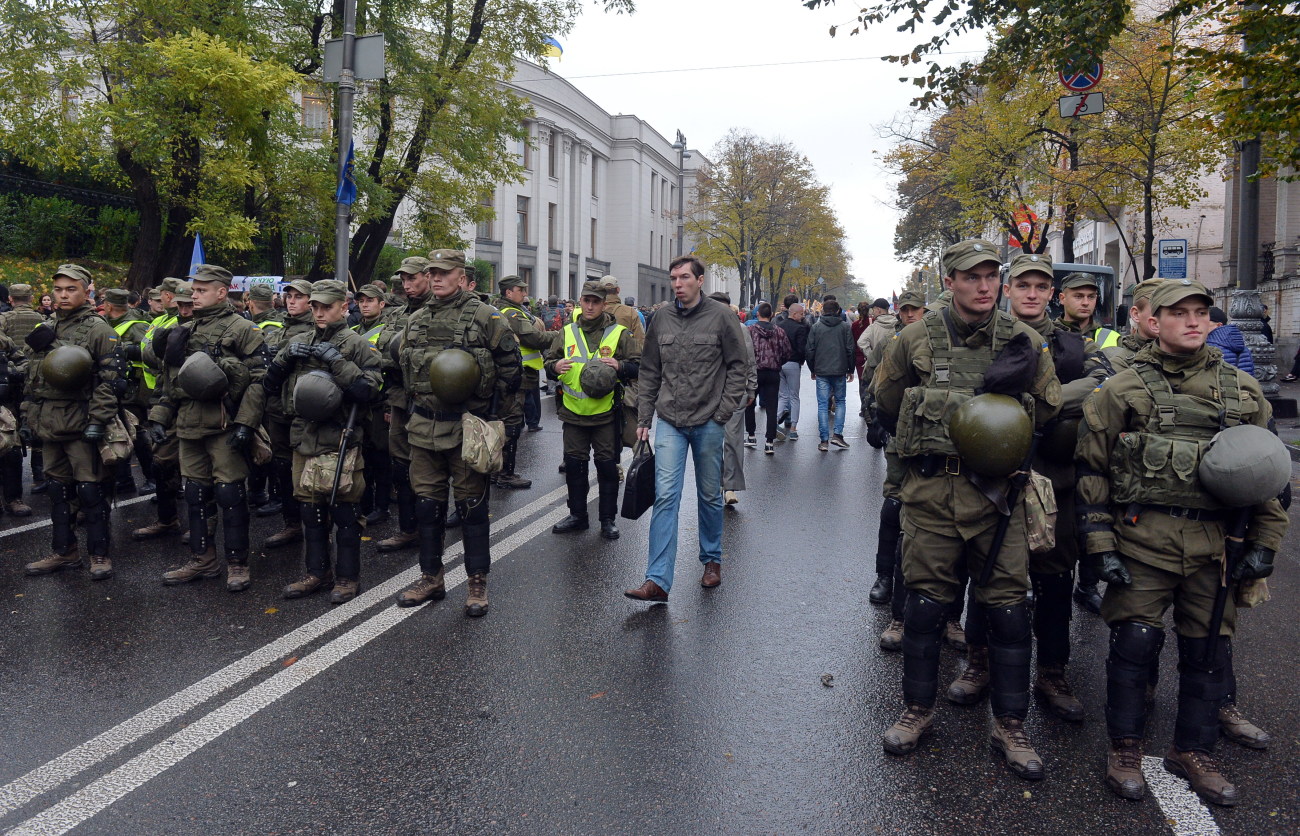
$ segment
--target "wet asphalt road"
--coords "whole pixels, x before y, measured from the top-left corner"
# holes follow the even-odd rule
[[[693,491],[686,489],[677,580],[668,606],[639,606],[620,595],[642,579],[649,517],[621,523],[623,538],[610,545],[591,532],[561,537],[548,532],[562,511],[559,425],[547,400],[543,433],[525,435],[520,471],[535,480],[532,490],[494,494],[494,563],[487,618],[463,617],[463,583],[438,604],[399,612],[385,593],[332,609],[323,597],[283,602],[277,591],[301,569],[297,546],[254,557],[254,589],[232,596],[215,580],[168,589],[158,575],[185,557],[179,542],[134,544],[128,531],[151,520],[153,505],[143,500],[114,511],[117,577],[92,584],[83,572],[27,579],[21,566],[48,548],[49,527],[5,534],[49,516],[42,496],[32,520],[0,520],[0,661],[0,831],[134,833],[981,833],[1198,833],[1154,799],[1127,804],[1102,787],[1105,630],[1098,617],[1075,611],[1073,680],[1088,712],[1083,726],[1067,726],[1034,707],[1027,727],[1049,768],[1047,780],[1031,784],[1014,777],[986,747],[987,708],[941,705],[937,733],[908,760],[884,755],[878,739],[899,711],[901,660],[876,649],[888,613],[869,604],[883,456],[866,445],[855,413],[846,422],[847,451],[818,453],[813,388],[805,380],[802,437],[769,456],[747,450],[748,489],[727,513],[723,585],[714,591],[698,586]],[[1295,696],[1297,552],[1294,534],[1279,558],[1271,602],[1244,617],[1236,655],[1243,711],[1275,735],[1273,749],[1259,754],[1222,742],[1221,761],[1247,797],[1240,807],[1211,814],[1223,833],[1300,833],[1300,711]],[[1176,655],[1168,651],[1147,754],[1161,755],[1172,735]],[[382,555],[366,546],[363,585],[369,591],[410,570],[415,554]],[[960,656],[945,648],[942,677],[957,675]],[[254,521],[254,543],[275,530],[276,519]]]

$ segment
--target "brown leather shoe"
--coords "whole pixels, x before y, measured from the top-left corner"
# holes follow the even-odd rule
[[[882,650],[890,652],[899,652],[902,650],[903,632],[903,621],[894,619],[890,623],[880,636],[879,643]]]
[[[165,585],[177,585],[194,581],[203,578],[215,578],[221,573],[214,547],[210,546],[204,555],[192,557],[187,563],[163,574],[163,581]]]
[[[302,527],[290,525],[267,538],[263,544],[263,548],[274,548],[287,545],[301,541],[302,537]]]
[[[380,540],[377,544],[377,550],[381,552],[390,552],[400,550],[417,545],[418,536],[418,532],[399,532],[387,538]]]
[[[1050,711],[1061,719],[1071,722],[1083,722],[1085,713],[1083,706],[1074,694],[1065,676],[1064,666],[1040,666],[1033,687],[1035,694],[1045,701]]]
[[[354,599],[360,591],[359,581],[339,578],[335,581],[329,597],[330,603],[335,605],[345,603]]]
[[[1229,704],[1220,708],[1218,714],[1221,730],[1223,735],[1234,742],[1246,747],[1259,750],[1264,750],[1268,748],[1271,742],[1271,735],[1245,718],[1235,704]]]
[[[25,502],[21,498],[8,503],[6,510],[10,515],[18,517],[27,517],[32,515],[32,508]]]
[[[968,649],[968,645],[965,632],[961,624],[955,620],[950,620],[946,625],[943,639],[952,649],[959,653],[966,653]]]
[[[920,705],[909,705],[899,719],[883,735],[882,742],[885,752],[896,755],[906,755],[914,750],[923,736],[930,732],[934,714],[933,709],[928,709]]]
[[[487,614],[489,606],[487,594],[487,578],[486,574],[479,573],[471,575],[467,579],[467,595],[464,606],[465,615],[469,617],[481,617]]]
[[[446,595],[444,575],[444,570],[440,568],[436,574],[422,574],[416,581],[400,592],[396,598],[396,604],[400,607],[408,607],[417,606],[431,600],[442,600]]]
[[[1167,771],[1188,781],[1193,791],[1207,801],[1220,806],[1234,806],[1240,801],[1239,791],[1219,770],[1213,758],[1209,753],[1197,751],[1181,752],[1172,747],[1163,759],[1163,765]]]
[[[1003,754],[1010,769],[1020,777],[1030,780],[1041,780],[1045,775],[1045,770],[1041,759],[1034,749],[1023,727],[1023,721],[1010,717],[994,718],[990,736],[990,747]]]
[[[624,595],[629,599],[652,603],[666,603],[668,599],[668,594],[654,582],[647,579],[641,586],[635,589],[625,590]]]
[[[702,587],[709,588],[717,587],[721,582],[721,566],[719,562],[712,561],[704,564],[704,571],[700,582]]]
[[[989,654],[988,647],[970,646],[967,666],[961,675],[951,683],[946,693],[947,699],[951,702],[962,705],[972,705],[978,703],[984,696],[990,685]]]
[[[228,591],[233,593],[245,591],[251,586],[251,578],[249,566],[246,564],[228,564],[227,569],[226,587]]]
[[[132,535],[135,540],[146,540],[168,535],[176,534],[180,534],[180,523],[178,519],[170,522],[157,521],[146,526],[133,530]]]
[[[297,599],[327,589],[334,583],[333,573],[327,570],[323,577],[308,573],[296,581],[285,586],[282,590],[282,597],[286,599]]]
[[[1146,782],[1141,768],[1143,752],[1140,738],[1112,738],[1107,760],[1106,785],[1120,797],[1131,800],[1142,800],[1146,791]]]
[[[89,575],[91,580],[96,581],[110,579],[114,573],[111,561],[107,556],[102,556],[90,555],[90,570]]]
[[[49,574],[67,569],[80,568],[82,562],[78,551],[75,547],[68,555],[51,555],[25,565],[25,573],[30,576]]]

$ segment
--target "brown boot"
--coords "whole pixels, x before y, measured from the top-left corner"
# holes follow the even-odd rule
[[[187,529],[181,536],[180,541],[183,545],[189,545],[190,541],[190,533]]]
[[[967,665],[963,672],[948,688],[946,694],[948,700],[956,704],[969,705],[978,703],[984,696],[988,689],[990,681],[990,674],[988,666],[988,647],[970,646]]]
[[[514,489],[527,489],[531,487],[531,480],[525,479],[512,472],[510,473],[501,473],[497,475],[495,484],[500,487]]]
[[[879,643],[882,650],[890,652],[898,652],[902,650],[903,632],[903,622],[894,618],[880,636]]]
[[[1181,752],[1172,747],[1163,759],[1163,765],[1167,771],[1188,781],[1193,791],[1207,801],[1220,806],[1235,806],[1239,800],[1239,791],[1219,770],[1213,758],[1209,753],[1197,751]]]
[[[158,521],[146,526],[135,529],[132,533],[133,538],[137,540],[146,540],[168,535],[180,533],[180,523],[178,519],[171,522]],[[188,531],[183,538],[184,543],[188,543]]]
[[[330,603],[335,605],[345,603],[354,599],[360,591],[359,581],[339,578],[335,582],[329,598]]]
[[[109,579],[113,576],[114,572],[111,561],[108,557],[92,555],[90,558],[90,569],[89,576],[92,581],[97,581]]]
[[[166,585],[177,585],[204,578],[214,578],[219,576],[220,569],[214,547],[210,546],[204,555],[193,557],[183,566],[164,573],[162,582]]]
[[[487,586],[487,574],[480,573],[469,576],[467,583],[467,595],[464,607],[465,614],[470,617],[481,617],[487,614],[488,609]]]
[[[920,705],[909,705],[899,719],[884,734],[882,740],[884,751],[896,755],[906,755],[914,750],[923,736],[930,732],[934,714],[933,709],[928,709]]]
[[[18,517],[28,517],[32,515],[32,508],[21,499],[17,499],[8,503],[6,510],[10,515]]]
[[[714,588],[721,584],[721,570],[720,563],[715,561],[711,561],[704,564],[704,569],[701,580],[701,586],[705,588]]]
[[[954,650],[959,653],[967,653],[968,645],[964,630],[958,621],[952,620],[947,623],[944,634],[944,641]]]
[[[247,590],[251,584],[251,577],[249,568],[247,564],[228,564],[227,569],[226,585],[227,591],[234,593]]]
[[[1033,748],[1023,727],[1023,721],[1010,717],[994,718],[990,736],[990,746],[1005,756],[1008,766],[1020,777],[1031,780],[1038,780],[1044,778],[1045,772],[1041,759]]]
[[[25,573],[30,576],[50,574],[67,569],[78,568],[82,565],[78,550],[74,548],[68,555],[59,555],[55,554],[30,563],[25,565]]]
[[[416,546],[418,542],[418,532],[409,532],[399,532],[390,537],[380,540],[377,544],[378,551],[383,552],[389,552],[401,550],[410,547]]]
[[[1069,722],[1082,722],[1084,718],[1084,709],[1080,701],[1073,694],[1070,686],[1064,675],[1064,666],[1040,666],[1033,687],[1034,692],[1047,703],[1049,710],[1058,717]]]
[[[332,572],[326,571],[325,576],[321,577],[308,573],[298,580],[282,588],[282,597],[286,599],[294,599],[304,597],[329,587],[334,581]]]
[[[1221,730],[1223,735],[1234,742],[1249,748],[1261,750],[1267,749],[1271,742],[1271,735],[1258,727],[1245,718],[1235,704],[1229,704],[1220,708],[1218,714]]]
[[[396,604],[400,607],[408,607],[417,606],[431,600],[442,600],[446,594],[444,575],[444,571],[440,568],[436,574],[424,574],[412,584],[397,595]]]
[[[267,538],[263,544],[263,548],[275,548],[299,542],[302,540],[302,530],[301,526],[286,526],[285,528]]]
[[[1131,800],[1140,800],[1145,796],[1146,784],[1142,769],[1142,747],[1140,738],[1112,738],[1107,760],[1107,771],[1105,780],[1108,787],[1120,797]]]

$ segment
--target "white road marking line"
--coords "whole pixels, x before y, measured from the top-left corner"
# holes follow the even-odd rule
[[[128,794],[234,728],[427,606],[448,606],[438,603],[411,608],[391,606],[334,639],[327,644],[204,716],[87,786],[13,828],[8,834],[63,834],[85,822]],[[566,506],[554,510],[494,546],[493,563],[533,540],[568,513]],[[447,572],[446,584],[450,591],[466,581],[463,565]]]
[[[44,519],[29,523],[13,528],[0,530],[0,538],[6,537],[31,531],[46,527],[51,525],[51,518]],[[150,498],[151,494],[121,501],[115,502],[112,507],[120,507],[135,504],[146,501]]]
[[[1142,761],[1142,770],[1151,794],[1156,800],[1174,836],[1219,836],[1221,831],[1207,807],[1191,789],[1188,782],[1169,773],[1163,766],[1163,759],[1159,757],[1145,756]]]
[[[401,572],[381,584],[366,591],[350,602],[335,608],[95,737],[0,788],[0,817],[17,809],[189,711],[253,675],[258,671],[343,624],[397,592],[416,578],[419,569],[415,566]],[[560,487],[493,523],[498,531],[503,531],[567,495],[567,488]],[[450,559],[464,551],[459,543],[447,548],[444,559]]]

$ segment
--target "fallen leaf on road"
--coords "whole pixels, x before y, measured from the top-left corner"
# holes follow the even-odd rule
[[[265,608],[264,613],[267,614],[274,614],[279,612],[278,608],[274,607],[270,607],[266,609]]]
[[[294,664],[298,661],[298,657],[294,656],[287,659],[282,663],[285,668]]]
[[[601,698],[605,696],[607,692],[601,691],[590,695],[589,699],[597,699]]]

